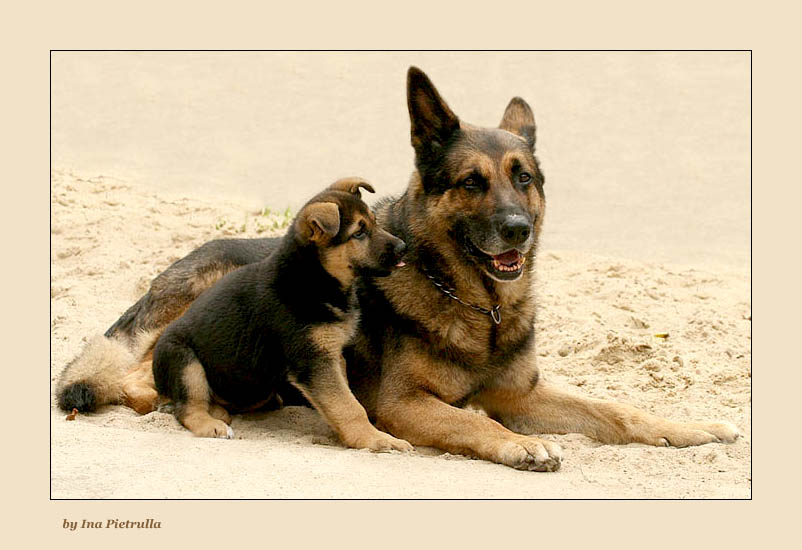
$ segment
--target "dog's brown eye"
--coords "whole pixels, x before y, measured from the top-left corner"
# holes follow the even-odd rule
[[[476,180],[472,177],[468,177],[462,181],[462,187],[463,187],[468,190],[475,190],[479,188],[479,185]]]
[[[364,239],[367,235],[367,233],[365,229],[361,229],[353,234],[352,233],[352,238],[359,240],[360,240]]]
[[[529,173],[524,172],[519,175],[519,182],[523,183],[527,183],[531,181],[532,177]]]

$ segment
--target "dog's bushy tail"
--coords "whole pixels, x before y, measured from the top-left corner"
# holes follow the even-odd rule
[[[98,398],[95,390],[89,385],[88,381],[80,381],[71,384],[62,389],[58,395],[58,403],[60,408],[66,411],[70,411],[74,408],[81,412],[91,412],[96,410]]]
[[[279,246],[281,238],[260,239],[228,239],[209,242],[177,261],[153,280],[149,291],[133,305],[102,335],[98,335],[88,342],[80,354],[66,366],[57,383],[56,396],[59,407],[70,412],[74,407],[81,412],[92,412],[102,405],[121,403],[124,398],[124,376],[146,356],[165,327],[182,313],[199,295],[226,273],[236,268],[265,258]]]
[[[140,333],[134,339],[112,337],[97,335],[88,342],[78,356],[66,366],[59,379],[56,390],[57,406],[66,411],[70,411],[74,408],[81,412],[92,412],[102,405],[123,403],[123,380],[127,372],[153,347],[158,333]]]

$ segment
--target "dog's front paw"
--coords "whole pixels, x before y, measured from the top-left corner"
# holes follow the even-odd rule
[[[196,427],[192,430],[195,435],[199,437],[233,439],[234,435],[233,429],[222,420],[209,418],[209,420],[201,425]]]
[[[414,447],[410,443],[404,440],[396,438],[386,433],[374,428],[373,430],[355,437],[343,441],[349,447],[360,449],[368,449],[375,452],[386,452],[395,450],[405,452],[413,451]]]
[[[728,422],[699,422],[683,423],[666,421],[650,434],[645,434],[640,438],[640,442],[657,446],[663,446],[684,447],[701,445],[709,443],[734,443],[741,435],[736,426]]]
[[[560,469],[562,461],[562,449],[558,444],[537,438],[525,436],[511,440],[505,441],[501,444],[499,452],[499,462],[517,469],[522,470],[545,472],[552,472]]]

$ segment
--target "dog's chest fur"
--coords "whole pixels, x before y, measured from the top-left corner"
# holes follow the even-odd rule
[[[535,303],[530,270],[526,272],[521,280],[511,283],[504,283],[505,287],[497,296],[501,309],[501,323],[496,324],[488,313],[481,312],[444,294],[426,275],[413,258],[410,264],[388,277],[374,280],[375,288],[389,303],[389,311],[409,321],[399,324],[407,336],[415,337],[432,356],[466,369],[477,371],[502,370],[516,354],[530,350],[534,337]],[[475,292],[466,292],[460,298],[469,303],[474,303],[488,309],[496,304],[491,304],[478,275],[465,275]],[[399,206],[399,201],[382,205],[377,212],[377,218],[390,229],[410,238],[399,219],[390,221],[391,212]]]

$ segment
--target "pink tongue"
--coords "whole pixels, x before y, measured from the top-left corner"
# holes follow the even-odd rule
[[[493,256],[495,260],[506,265],[512,265],[518,262],[520,258],[520,253],[514,249],[499,255]]]

